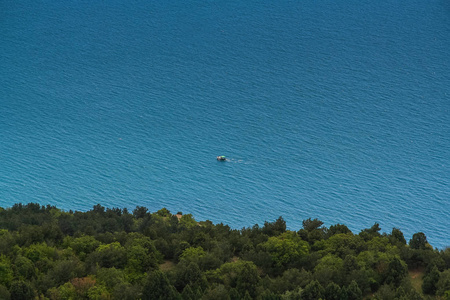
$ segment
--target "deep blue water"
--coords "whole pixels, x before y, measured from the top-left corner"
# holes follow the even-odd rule
[[[384,232],[400,227],[408,240],[415,232],[423,231],[432,245],[439,248],[450,246],[450,4],[447,0],[411,1],[388,0],[220,1],[97,1],[25,1],[1,0],[0,8],[0,206],[7,207],[17,202],[51,204],[64,209],[87,210],[97,203],[110,207],[147,206],[152,212],[165,206],[173,212],[192,213],[198,221],[208,219],[238,228],[274,220],[282,214],[290,229],[300,229],[303,218],[320,218],[327,226],[343,222],[356,233],[379,222]],[[226,155],[231,161],[216,162],[216,155]]]

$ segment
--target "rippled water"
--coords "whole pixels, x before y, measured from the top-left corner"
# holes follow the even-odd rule
[[[419,1],[305,1],[188,1],[171,3],[140,1],[5,1],[0,2],[0,203],[4,208],[18,202],[37,202],[67,209],[87,210],[97,203],[110,207],[147,206],[153,211],[166,207],[174,212],[193,213],[196,219],[227,223],[236,228],[274,220],[282,214],[291,229],[300,229],[303,218],[319,218],[327,225],[345,223],[355,232],[379,222],[384,232],[399,227],[409,240],[414,232],[423,231],[435,248],[449,246],[450,208],[450,4],[443,0]],[[216,155],[227,155],[229,162],[216,162]]]

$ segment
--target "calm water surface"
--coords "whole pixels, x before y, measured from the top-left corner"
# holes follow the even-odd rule
[[[423,230],[434,247],[450,246],[450,3],[443,0],[321,1],[173,1],[30,1],[2,0],[0,4],[0,206],[6,207],[18,202],[35,202],[55,205],[64,209],[87,210],[97,203],[110,207],[147,206],[152,212],[165,206],[173,212],[192,213],[199,220],[228,223],[235,228],[271,221],[282,215],[291,229],[300,229],[303,218],[320,218],[327,226],[343,222],[356,233],[379,222],[384,232],[399,227],[408,239],[416,232]],[[224,163],[215,161],[216,155],[226,155],[230,160]]]

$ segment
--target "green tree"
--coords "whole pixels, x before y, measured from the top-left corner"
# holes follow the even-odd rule
[[[347,255],[343,261],[341,280],[336,282],[347,285],[348,284],[355,278],[353,277],[359,277],[363,274],[360,271],[360,267],[355,256],[351,255]]]
[[[113,288],[120,285],[126,283],[126,279],[123,270],[119,269],[117,269],[113,267],[114,268],[99,268],[96,273],[96,277],[99,282],[104,285],[110,290],[111,290],[115,289]]]
[[[239,293],[236,288],[233,288],[229,289],[229,290],[228,294],[230,298],[230,300],[240,300],[241,298]],[[212,300],[214,300],[213,298]]]
[[[450,300],[450,290],[448,290],[444,293],[443,298],[445,300]]]
[[[336,234],[332,236],[326,240],[322,242],[324,245],[324,250],[326,253],[330,253],[340,257],[340,258],[344,258],[348,255],[355,255],[366,247],[366,244],[363,239],[359,236],[355,236],[351,233],[346,234]]]
[[[161,209],[156,212],[156,214],[162,217],[171,217],[172,215],[168,209],[164,208]]]
[[[192,289],[199,289],[203,291],[207,287],[207,282],[205,276],[201,271],[198,266],[195,262],[183,262],[178,264],[176,268],[175,277],[175,287],[178,291],[182,291],[185,287],[188,283]]]
[[[321,227],[323,224],[323,222],[317,219],[312,219],[310,218],[306,220],[303,220],[302,225],[303,225],[303,229],[307,231],[307,232],[311,232],[315,230],[320,229],[320,225]]]
[[[49,246],[45,243],[41,243],[39,244],[33,244],[28,247],[23,247],[22,250],[22,255],[27,258],[31,260],[34,264],[39,265],[39,262],[51,260],[49,261],[53,261],[56,260],[59,256],[57,249],[54,247]]]
[[[361,290],[356,282],[357,281],[352,281],[346,290],[347,294],[348,300],[361,300],[363,299]]]
[[[385,236],[375,236],[366,242],[366,243],[368,250],[370,250],[380,252],[387,252],[387,251],[391,246],[389,242],[389,239]]]
[[[76,299],[77,295],[76,294],[75,287],[69,282],[68,282],[63,285],[62,285],[57,288],[53,287],[54,288],[49,289],[48,294],[50,295],[50,299],[59,299]]]
[[[247,290],[253,298],[257,296],[257,288],[259,284],[260,280],[256,266],[253,262],[239,260],[239,261],[232,263],[225,263],[217,270],[215,272],[226,287],[236,288],[236,289],[240,295],[244,295]]]
[[[323,285],[327,285],[331,282],[340,282],[341,278],[343,263],[342,259],[332,254],[328,254],[321,259],[315,268],[314,271],[315,278]]]
[[[98,263],[102,267],[109,268],[114,267],[119,268],[123,268],[126,264],[127,257],[127,253],[126,249],[117,242],[115,242],[108,244],[104,245],[100,245],[89,257],[90,263]]]
[[[433,267],[429,273],[424,276],[422,286],[423,293],[433,295],[436,293],[437,288],[437,284],[440,278],[440,274],[439,271],[436,266],[433,266]]]
[[[16,238],[17,244],[20,246],[28,246],[32,244],[44,242],[44,233],[43,228],[42,226],[34,225],[22,225],[19,229],[18,234]]]
[[[257,294],[257,287],[259,283],[260,279],[257,270],[253,264],[243,264],[240,272],[237,276],[236,289],[242,294],[245,290],[245,294],[249,294],[252,298],[256,298]]]
[[[401,260],[396,257],[394,257],[389,263],[386,279],[386,283],[390,284],[394,284],[394,286],[398,287],[403,279],[407,276],[407,267]]]
[[[89,300],[109,300],[111,299],[111,295],[110,294],[104,286],[99,285],[95,285],[89,289],[87,293],[88,297]]]
[[[271,282],[271,290],[278,293],[282,294],[289,290],[293,290],[299,287],[305,287],[312,279],[312,273],[308,272],[303,269],[301,270],[294,268],[285,271],[282,276],[274,278]],[[270,284],[262,284],[266,286]]]
[[[391,243],[391,244],[396,245],[394,244],[406,245],[406,240],[404,237],[403,233],[397,228],[393,228],[390,235],[389,234],[389,239]]]
[[[341,289],[336,283],[332,282],[330,283],[329,283],[325,289],[324,294],[324,299],[327,300],[340,300],[340,297]]]
[[[5,300],[10,300],[10,293],[6,287],[6,286],[0,284],[0,299]]]
[[[129,275],[135,279],[133,280],[138,280],[142,277],[144,273],[151,269],[156,268],[158,264],[158,260],[145,248],[141,246],[132,246],[127,248],[126,269]]]
[[[427,239],[424,233],[422,232],[417,232],[419,233],[415,233],[409,243],[409,246],[413,249],[426,249]]]
[[[308,284],[304,289],[301,295],[302,296],[302,300],[318,300],[322,298],[323,298],[325,291],[321,284],[316,280],[314,280]]]
[[[379,237],[380,235],[379,231],[381,230],[381,229],[378,223],[375,223],[371,228],[362,230],[359,235],[360,236],[366,241],[368,241],[375,237]]]
[[[64,240],[64,246],[67,247],[71,247],[75,252],[78,255],[82,258],[96,250],[100,244],[101,243],[92,236],[82,236],[77,238],[66,237]]]
[[[0,229],[0,255],[5,254],[9,254],[12,250],[15,243],[15,240],[12,234],[12,233],[5,229]]]
[[[447,269],[441,273],[439,279],[439,280],[436,286],[437,290],[437,292],[436,294],[440,296],[444,296],[446,293],[447,292],[450,292],[450,274],[450,269]],[[450,295],[450,293],[449,293],[449,297]]]
[[[77,259],[73,258],[74,259],[62,260],[58,260],[54,265],[53,269],[49,270],[48,274],[49,274],[50,278],[54,280],[54,282],[58,285],[62,284],[76,277],[81,275],[83,272],[82,267]]]
[[[136,207],[133,211],[133,215],[136,219],[140,219],[143,218],[148,215],[148,209],[144,207],[140,206],[136,206]]]
[[[181,294],[181,296],[182,300],[197,300],[196,295],[188,283],[184,288]]]
[[[395,299],[396,294],[394,289],[390,285],[386,284],[383,284],[375,294],[375,296],[374,298],[378,300],[388,300]]]
[[[188,247],[190,248],[186,248],[179,257],[180,261],[193,262],[197,263],[198,264],[202,258],[206,256],[206,252],[204,251],[202,247]]]
[[[14,263],[16,271],[16,276],[21,279],[24,280],[29,280],[36,276],[36,271],[34,265],[31,260],[27,258],[20,255],[18,256],[17,256]]]
[[[7,286],[9,286],[13,278],[13,271],[11,267],[11,263],[9,259],[9,258],[4,255],[0,255],[0,284]]]
[[[186,214],[181,217],[179,221],[180,226],[185,229],[189,229],[194,227],[197,226],[197,223],[193,217],[192,214]]]
[[[298,234],[303,240],[308,241],[311,245],[315,242],[323,239],[325,236],[327,230],[325,227],[321,227],[323,224],[323,222],[317,219],[313,219],[309,218],[309,219],[303,221],[303,229],[299,230]]]
[[[133,285],[126,283],[120,283],[114,287],[112,294],[112,299],[130,300],[141,299],[141,291],[142,289],[140,285]]]
[[[337,234],[350,234],[351,232],[351,230],[346,226],[342,224],[337,224],[329,227],[329,228],[326,232],[326,236],[329,237],[330,237]]]
[[[281,295],[279,295],[268,289],[265,289],[260,295],[258,298],[258,299],[263,300],[282,300],[282,299]]]
[[[142,298],[144,300],[166,300],[178,299],[178,294],[173,286],[169,282],[165,274],[158,270],[155,270],[150,273],[145,281],[144,286]]]
[[[286,291],[281,297],[282,300],[301,300],[303,299],[302,296],[301,297],[303,291],[300,287],[296,289],[291,291]]]
[[[293,262],[301,259],[308,254],[309,250],[308,244],[304,241],[299,238],[295,233],[291,232],[286,232],[276,237],[270,237],[267,242],[266,242],[261,245],[263,249],[269,253],[272,259],[273,265],[279,268],[286,266]]]
[[[35,294],[31,286],[28,282],[22,281],[12,281],[10,289],[10,293],[11,299],[18,300],[29,300],[33,299]]]
[[[251,300],[254,298],[251,297],[249,292],[247,290],[244,295],[243,300]]]
[[[205,294],[202,299],[205,300],[230,300],[230,297],[224,285],[220,284],[216,286],[215,286],[211,289],[208,290]],[[196,300],[200,298],[192,298]]]
[[[284,219],[280,216],[276,221],[271,223],[266,221],[262,229],[262,233],[267,235],[270,236],[277,236],[285,232],[286,230],[286,223]]]

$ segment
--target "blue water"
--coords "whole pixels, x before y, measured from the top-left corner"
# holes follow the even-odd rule
[[[356,233],[379,222],[384,232],[400,227],[408,240],[415,232],[424,231],[433,247],[450,246],[450,4],[447,0],[411,1],[386,0],[222,1],[117,1],[30,1],[1,0],[0,8],[0,206],[7,207],[16,202],[50,204],[69,210],[87,210],[97,203],[110,207],[147,206],[152,212],[165,206],[173,212],[192,213],[198,221],[208,219],[238,228],[274,220],[282,214],[290,229],[300,229],[303,218],[320,218],[327,226],[343,222]],[[231,161],[217,162],[216,155],[226,155]]]

